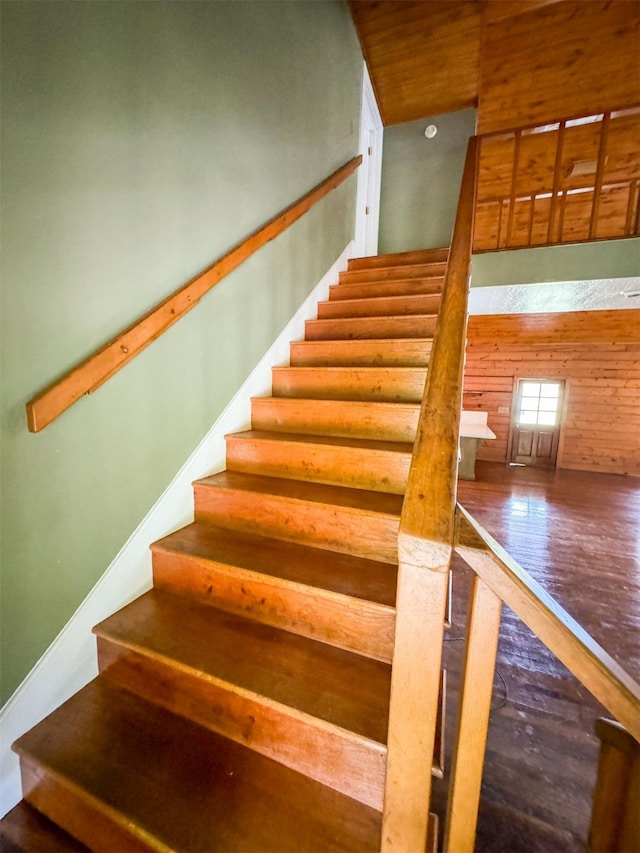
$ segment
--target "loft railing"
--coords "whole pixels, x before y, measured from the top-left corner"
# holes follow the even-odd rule
[[[624,109],[548,122],[543,125],[486,134],[480,137],[479,167],[474,252],[543,246],[636,236],[640,234],[640,105]]]
[[[445,612],[451,556],[455,548],[475,572],[466,635],[465,661],[444,842],[444,853],[469,853],[473,852],[502,605],[506,603],[636,739],[640,741],[640,686],[522,569],[456,501],[458,448],[467,312],[468,289],[478,169],[478,138],[470,139],[442,297],[399,529],[399,560],[395,640],[388,735],[388,752],[381,849],[385,852],[424,853],[427,836],[431,787],[431,765],[436,727]]]
[[[32,433],[42,430],[84,395],[92,393],[196,305],[205,294],[259,249],[276,237],[298,220],[326,195],[345,181],[361,165],[362,157],[356,156],[306,194],[273,218],[160,303],[105,345],[53,383],[26,404],[28,428]]]
[[[590,636],[486,531],[461,505],[456,508],[455,550],[474,571],[467,622],[465,652],[460,697],[457,734],[452,769],[444,847],[445,853],[464,853],[473,851],[496,656],[502,604],[506,604],[619,722],[636,741],[640,741],[640,686]]]

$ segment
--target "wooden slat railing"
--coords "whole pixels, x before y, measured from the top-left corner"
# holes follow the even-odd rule
[[[396,626],[388,736],[388,755],[381,849],[406,853],[425,850],[431,781],[431,762],[436,726],[442,645],[450,560],[453,543],[458,458],[457,453],[462,391],[469,274],[474,211],[477,162],[477,140],[473,137],[469,143],[441,304],[431,355],[400,525],[398,588],[396,604]]]
[[[105,345],[53,383],[26,404],[28,427],[32,433],[42,430],[84,395],[93,392],[196,305],[205,294],[259,249],[279,235],[304,215],[322,198],[345,181],[361,165],[362,157],[356,156],[298,200],[270,220],[264,225],[168,297]]]
[[[624,108],[590,116],[580,116],[550,121],[544,125],[489,133],[480,137],[478,200],[474,252],[544,246],[637,236],[639,232],[640,211],[637,185],[640,178],[640,105],[630,105]],[[584,173],[573,173],[576,164],[585,167]]]
[[[610,713],[621,723],[636,741],[640,741],[640,686],[590,636],[487,532],[464,508],[458,505],[456,509],[456,527],[455,548],[474,572],[472,600],[467,623],[466,647],[459,708],[458,731],[453,762],[444,848],[445,853],[469,853],[473,851],[486,739],[501,606],[506,603]]]

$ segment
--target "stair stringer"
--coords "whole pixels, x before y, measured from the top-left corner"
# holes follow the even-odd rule
[[[11,749],[11,744],[98,675],[98,664],[92,627],[152,587],[151,556],[149,544],[193,521],[193,481],[226,469],[226,434],[248,429],[251,421],[251,398],[271,394],[273,366],[288,365],[290,343],[304,338],[305,322],[316,317],[318,302],[328,299],[329,289],[354,255],[355,243],[351,240],[319,281],[166,489],[127,541],[66,625],[0,711],[0,818],[12,809],[22,798],[19,758]]]

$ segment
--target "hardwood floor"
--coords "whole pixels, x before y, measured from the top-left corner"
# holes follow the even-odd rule
[[[636,680],[640,680],[640,480],[619,476],[525,468],[478,462],[476,481],[460,481],[458,499]],[[585,849],[599,744],[593,732],[594,719],[607,713],[508,608],[503,609],[500,639],[476,850],[497,853],[576,851]],[[450,749],[455,729],[460,668],[470,570],[457,558],[453,570],[453,621],[445,647],[445,665],[448,671],[447,740]],[[446,777],[436,788],[437,806],[444,811]]]

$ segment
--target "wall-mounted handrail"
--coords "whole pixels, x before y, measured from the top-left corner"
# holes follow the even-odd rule
[[[42,430],[85,394],[93,392],[196,305],[205,294],[265,244],[271,241],[299,219],[322,198],[345,181],[361,164],[363,158],[359,155],[349,161],[310,191],[277,215],[156,306],[109,342],[73,368],[27,403],[26,407],[28,427],[32,433]]]
[[[455,550],[474,571],[458,717],[458,730],[452,769],[444,853],[473,853],[489,714],[501,606],[504,602],[541,640],[593,695],[628,731],[633,738],[640,741],[640,685],[614,660],[593,639],[496,541],[459,503],[456,508]],[[478,693],[478,684],[489,687]]]
[[[477,140],[473,137],[469,142],[442,297],[400,523],[398,586],[396,605],[396,625],[388,735],[388,752],[382,838],[383,851],[417,851],[425,849],[432,769],[424,757],[433,755],[449,565],[453,542],[455,501],[457,480],[457,452],[462,393],[462,385],[477,162]]]

